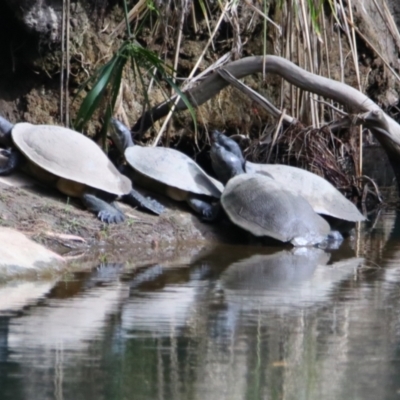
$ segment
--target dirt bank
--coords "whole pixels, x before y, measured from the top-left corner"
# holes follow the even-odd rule
[[[5,178],[0,178],[0,225],[14,228],[24,233],[37,242],[58,253],[69,256],[84,255],[93,260],[97,258],[101,261],[127,260],[127,252],[134,256],[135,260],[147,260],[170,252],[178,246],[197,247],[210,243],[232,243],[238,240],[239,231],[225,222],[214,224],[204,224],[186,208],[185,204],[180,205],[160,196],[156,198],[168,207],[164,215],[158,217],[140,211],[119,203],[126,216],[126,222],[116,225],[108,225],[101,222],[91,213],[84,209],[78,200],[68,198],[51,189],[44,187],[23,175],[19,174]]]

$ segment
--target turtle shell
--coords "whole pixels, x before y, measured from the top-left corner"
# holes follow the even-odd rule
[[[191,193],[219,198],[223,190],[223,185],[215,179],[211,177],[195,162],[190,158],[181,152],[174,149],[161,147],[149,147],[133,146],[125,149],[125,158],[134,170],[147,177],[164,184],[169,187],[173,187]]]
[[[221,198],[222,205],[232,222],[256,236],[267,236],[285,242],[290,242],[296,246],[301,246],[317,244],[324,240],[330,231],[330,226],[323,218],[316,213],[304,198],[285,189],[284,185],[274,180],[258,174],[241,174],[231,179],[227,184]]]
[[[118,171],[98,145],[90,139],[75,131],[63,127],[48,125],[34,125],[27,123],[17,123],[12,130],[12,137],[16,146],[29,160],[43,169],[59,177],[83,184],[116,195],[128,194],[131,189],[131,181]]]
[[[251,173],[269,174],[277,181],[285,185],[292,192],[300,195],[306,199],[312,207],[316,213],[331,216],[343,220],[353,222],[363,221],[366,219],[360,212],[355,205],[336,189],[333,185],[323,178],[315,174],[300,168],[285,165],[275,164],[259,164],[246,162],[246,172]]]

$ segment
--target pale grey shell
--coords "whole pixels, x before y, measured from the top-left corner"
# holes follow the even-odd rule
[[[267,236],[285,242],[290,242],[295,246],[311,245],[319,243],[324,240],[330,231],[330,226],[324,219],[315,212],[305,199],[286,190],[284,185],[274,180],[258,174],[242,174],[231,179],[227,184],[221,198],[222,205],[232,222],[256,236]]]
[[[129,179],[124,176],[118,171],[98,145],[90,139],[75,131],[63,127],[48,125],[34,125],[27,123],[17,123],[12,130],[12,137],[15,144],[22,153],[31,161],[47,171],[59,177],[87,185],[87,186],[117,195],[121,195],[129,193],[132,187]]]
[[[347,221],[354,222],[363,221],[366,219],[360,212],[355,205],[339,192],[333,185],[323,178],[315,174],[305,170],[291,166],[276,164],[259,164],[246,162],[246,172],[251,173],[263,173],[268,174],[277,181],[285,185],[291,191],[300,195],[306,199],[312,207],[316,213],[330,216]]]
[[[133,146],[126,149],[125,154],[125,158],[134,170],[165,185],[189,192],[219,198],[223,190],[223,185],[219,182],[207,174],[190,158],[184,154],[174,149],[161,147],[149,147]]]
[[[273,290],[276,292],[282,292],[282,297],[293,289],[295,292],[302,283],[310,279],[314,273],[317,267],[327,264],[330,258],[330,254],[320,249],[314,247],[310,247],[301,251],[298,249],[283,250],[268,254],[256,254],[249,257],[233,263],[224,272],[221,276],[221,279],[224,283],[224,287],[235,290],[248,290],[254,292],[261,292],[265,293],[265,290]],[[309,290],[315,290],[315,287]]]

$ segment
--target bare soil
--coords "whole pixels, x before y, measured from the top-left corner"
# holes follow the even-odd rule
[[[156,198],[167,207],[167,211],[159,217],[132,208],[122,203],[119,204],[126,217],[126,222],[117,225],[101,223],[91,212],[84,209],[78,200],[68,198],[27,178],[21,174],[15,177],[1,178],[0,185],[0,225],[14,228],[50,249],[68,257],[85,256],[92,261],[97,258],[100,262],[109,261],[125,261],[133,256],[136,262],[160,258],[165,261],[165,257],[173,256],[177,248],[197,248],[209,244],[238,242],[240,231],[226,221],[215,224],[204,224],[183,204],[175,203],[162,196]],[[22,182],[14,182],[22,178]]]

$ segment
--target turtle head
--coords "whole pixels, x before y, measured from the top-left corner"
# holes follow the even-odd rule
[[[214,131],[213,131],[211,135],[211,139],[213,143],[217,143],[228,151],[232,153],[238,158],[239,158],[242,164],[244,170],[245,168],[245,160],[242,153],[241,149],[237,142],[229,137],[216,130]]]
[[[237,175],[245,173],[245,171],[242,162],[236,155],[225,148],[218,143],[214,142],[211,148],[210,155],[212,163],[212,166],[218,178],[222,183],[226,184],[229,179]]]
[[[134,145],[129,128],[125,126],[122,122],[114,118],[111,118],[111,128],[110,133],[113,141],[119,151],[123,154],[128,147],[134,146]]]
[[[221,143],[220,143],[220,139],[223,135],[220,131],[216,130],[214,130],[213,132],[212,130],[211,137],[211,141],[212,143],[216,143],[223,144]]]
[[[12,143],[11,133],[14,126],[13,124],[6,119],[0,116],[0,144],[7,146],[10,146]]]

